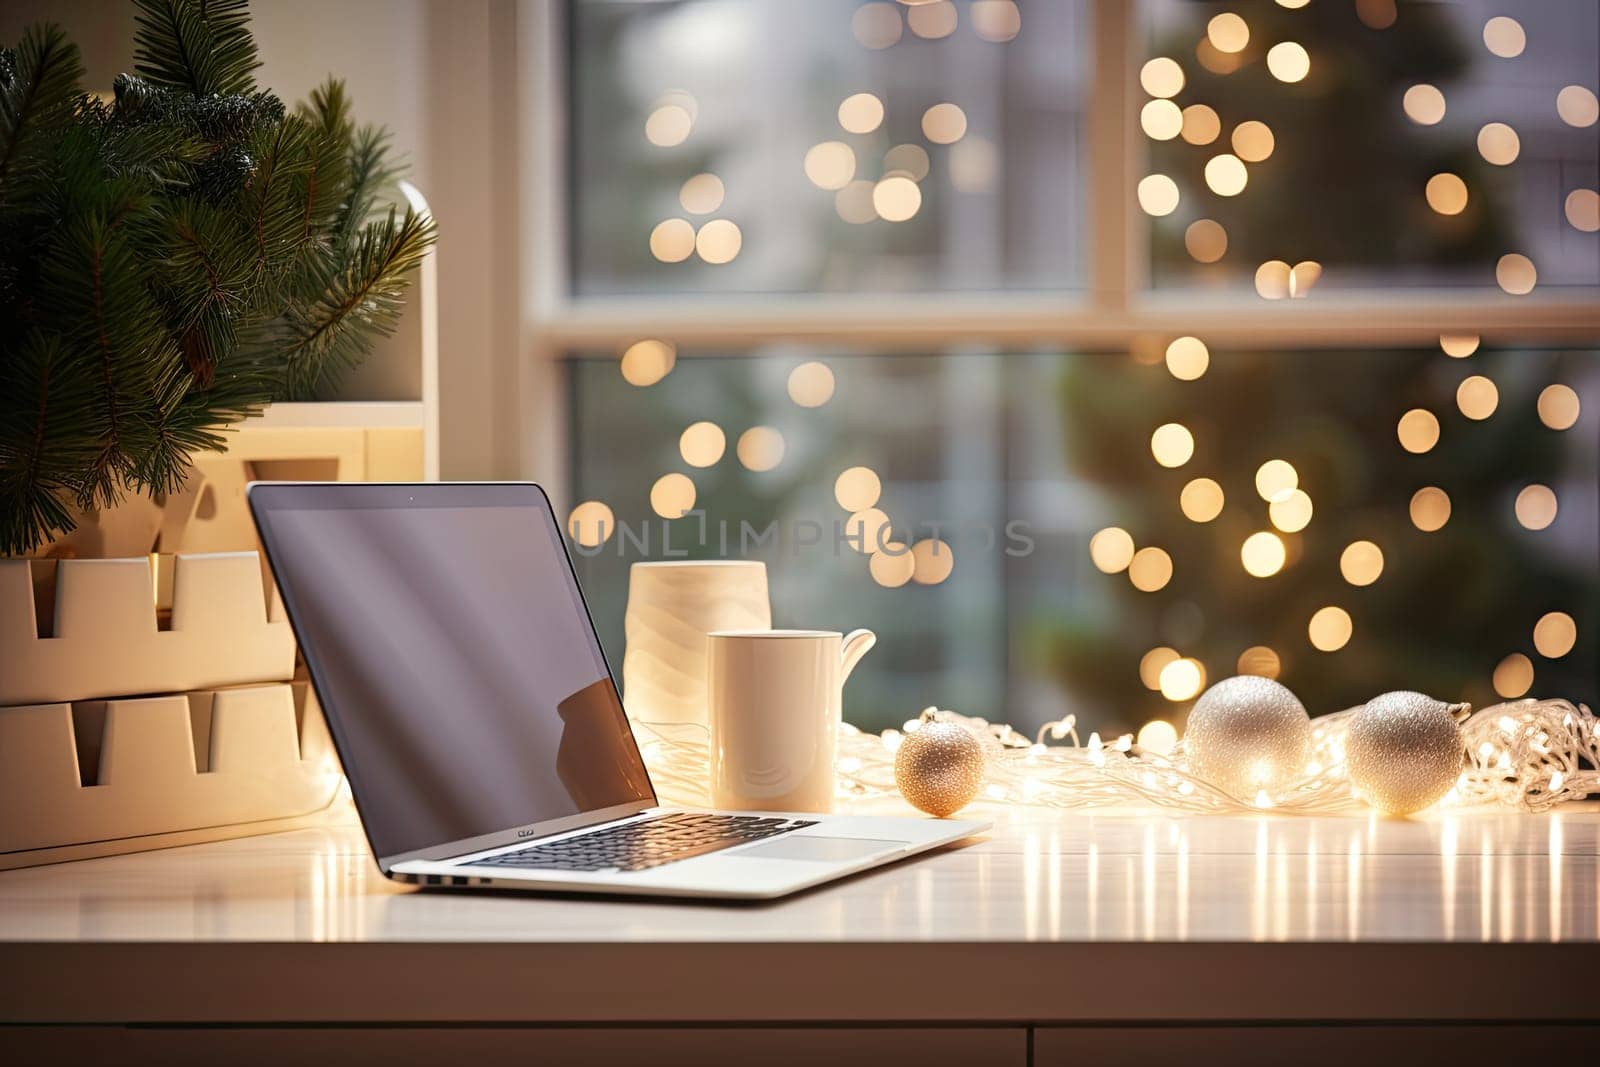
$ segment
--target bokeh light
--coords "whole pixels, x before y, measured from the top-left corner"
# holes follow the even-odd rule
[[[1267,646],[1252,646],[1241,653],[1236,663],[1236,672],[1241,675],[1249,675],[1277,679],[1281,670],[1281,661],[1277,651]]]
[[[1384,556],[1379,546],[1370,540],[1358,540],[1348,545],[1340,555],[1340,570],[1343,577],[1349,584],[1360,587],[1371,585],[1381,576],[1384,565]]]
[[[1136,589],[1146,592],[1158,591],[1167,585],[1173,575],[1173,563],[1168,553],[1158,547],[1146,547],[1137,551],[1130,562],[1128,572],[1130,581]]]
[[[919,144],[899,144],[892,148],[885,154],[883,162],[883,178],[899,174],[919,183],[927,176],[930,164],[928,153]]]
[[[869,572],[875,583],[888,588],[896,588],[904,585],[912,579],[916,565],[909,549],[902,542],[889,542],[883,550],[874,552],[869,559]]]
[[[1505,166],[1515,161],[1520,152],[1520,138],[1514,129],[1505,123],[1491,122],[1481,127],[1477,137],[1477,144],[1480,154],[1487,162],[1499,166]]]
[[[1272,531],[1259,531],[1246,538],[1241,547],[1240,558],[1245,571],[1253,577],[1264,578],[1277,574],[1285,564],[1287,556],[1286,548],[1282,540]]]
[[[836,480],[834,490],[835,498],[840,507],[852,514],[872,508],[876,505],[881,494],[881,482],[878,474],[868,467],[856,466],[844,470]]]
[[[1295,489],[1285,497],[1269,504],[1269,519],[1278,530],[1288,533],[1294,533],[1302,530],[1310,523],[1314,510],[1312,500],[1303,490]]]
[[[719,265],[731,262],[740,252],[742,245],[742,233],[735,223],[727,219],[713,219],[700,227],[695,239],[695,248],[701,259],[710,264]]]
[[[570,512],[567,527],[568,533],[575,543],[585,548],[594,548],[604,543],[615,530],[615,519],[611,508],[601,501],[589,500],[579,504]]]
[[[1465,209],[1468,201],[1468,191],[1464,181],[1454,173],[1442,172],[1431,177],[1426,184],[1425,195],[1429,206],[1436,212],[1443,215],[1457,215]]]
[[[736,447],[736,455],[743,466],[754,472],[765,472],[776,468],[781,462],[786,451],[786,443],[780,431],[771,426],[755,426],[746,430],[740,435]]]
[[[855,174],[856,162],[853,150],[848,145],[838,141],[825,141],[810,147],[805,156],[803,166],[807,178],[820,189],[837,190],[844,188]]]
[[[927,39],[939,39],[949,36],[957,28],[958,16],[955,5],[949,0],[933,0],[912,5],[905,17],[914,35]]]
[[[1330,605],[1317,610],[1310,619],[1308,626],[1308,637],[1313,647],[1324,652],[1332,652],[1343,648],[1351,639],[1353,632],[1353,623],[1350,615],[1344,608]]]
[[[817,408],[827,403],[835,393],[835,377],[829,366],[822,361],[807,361],[796,366],[790,373],[787,380],[787,392],[793,403],[806,408]]]
[[[1136,744],[1142,749],[1163,756],[1168,756],[1176,746],[1178,735],[1174,726],[1165,720],[1155,719],[1144,724],[1137,733]]]
[[[689,426],[680,434],[679,445],[680,453],[685,462],[691,466],[701,468],[710,467],[719,461],[725,452],[726,440],[723,430],[714,423],[707,421],[698,421]]]
[[[1168,57],[1157,57],[1146,62],[1141,69],[1140,82],[1143,89],[1152,97],[1169,98],[1177,95],[1184,87],[1185,77],[1181,66],[1174,60]]]
[[[1434,85],[1422,83],[1411,86],[1405,93],[1402,102],[1403,109],[1408,118],[1421,125],[1434,125],[1442,121],[1446,112],[1446,99]]]
[[[1287,298],[1290,294],[1291,268],[1287,262],[1280,260],[1271,260],[1261,264],[1257,269],[1254,280],[1256,290],[1261,297],[1271,300]]]
[[[1196,337],[1186,335],[1177,338],[1170,342],[1165,351],[1165,363],[1170,373],[1177,379],[1187,381],[1195,380],[1203,376],[1209,365],[1209,353],[1205,344]]]
[[[1534,668],[1528,657],[1521,653],[1514,653],[1503,658],[1493,672],[1493,686],[1496,693],[1504,699],[1516,699],[1526,695],[1532,687],[1534,679]]]
[[[1178,206],[1180,194],[1176,183],[1168,176],[1161,174],[1152,174],[1141,179],[1137,187],[1137,196],[1141,209],[1151,216],[1160,217],[1170,214]]]
[[[1212,17],[1207,24],[1207,38],[1218,51],[1231,54],[1241,52],[1248,44],[1250,35],[1248,26],[1242,17],[1232,12],[1222,12]]]
[[[1517,253],[1509,253],[1499,258],[1496,267],[1496,279],[1502,289],[1510,295],[1524,295],[1532,291],[1537,281],[1537,271],[1531,260],[1524,255]]]
[[[1255,487],[1261,498],[1269,503],[1287,498],[1299,485],[1297,471],[1288,461],[1281,459],[1273,459],[1264,463],[1257,469],[1254,480]]]
[[[1438,442],[1440,435],[1440,425],[1436,416],[1424,409],[1417,408],[1407,411],[1400,419],[1397,426],[1397,435],[1400,443],[1406,451],[1415,454],[1422,454],[1431,450]]]
[[[725,188],[721,179],[714,174],[708,173],[700,173],[686,180],[680,190],[679,199],[684,210],[691,214],[709,214],[715,211],[722,205],[725,195]]]
[[[1590,233],[1600,231],[1600,191],[1582,188],[1571,191],[1564,202],[1564,212],[1569,224],[1579,231]]]
[[[1558,115],[1568,125],[1579,128],[1583,128],[1594,125],[1600,118],[1600,101],[1594,92],[1585,87],[1577,85],[1568,85],[1559,91],[1556,102]]]
[[[1490,418],[1498,407],[1499,397],[1498,389],[1493,381],[1481,375],[1474,375],[1466,378],[1458,386],[1456,394],[1457,405],[1462,414],[1468,418],[1479,421]]]
[[[1293,298],[1303,298],[1309,293],[1321,276],[1322,270],[1320,263],[1312,260],[1306,260],[1297,263],[1291,268],[1289,276],[1289,295]]]
[[[993,143],[979,136],[967,136],[951,147],[948,164],[951,183],[958,190],[964,192],[987,192],[993,188],[1000,171],[1000,161],[998,149]]]
[[[1231,144],[1234,150],[1234,154],[1247,163],[1261,162],[1270,157],[1275,147],[1275,139],[1271,130],[1265,123],[1255,120],[1248,120],[1237,125],[1231,134]]]
[[[696,233],[693,224],[683,218],[671,218],[658,223],[651,232],[649,240],[650,251],[657,260],[667,263],[676,263],[685,260],[694,252]]]
[[[1356,13],[1362,23],[1372,29],[1381,30],[1389,28],[1397,21],[1398,13],[1395,0],[1356,0]]]
[[[676,519],[693,509],[696,497],[696,490],[693,482],[688,476],[675,472],[664,475],[654,483],[650,492],[650,501],[653,512],[664,518]]]
[[[889,541],[889,518],[882,510],[872,507],[851,515],[845,525],[845,537],[850,546],[857,551],[869,554],[881,550]]]
[[[1181,136],[1187,143],[1198,146],[1210,144],[1217,139],[1221,131],[1221,122],[1215,110],[1204,104],[1192,104],[1182,109]]]
[[[1228,153],[1223,153],[1213,157],[1205,164],[1204,173],[1206,184],[1216,195],[1228,197],[1237,195],[1244,190],[1249,179],[1244,163],[1237,157]]]
[[[1202,664],[1197,660],[1190,658],[1180,658],[1166,665],[1162,670],[1159,677],[1159,687],[1163,697],[1174,702],[1187,701],[1197,696],[1205,685],[1205,672]]]
[[[673,345],[657,339],[645,339],[634,343],[625,350],[620,360],[621,374],[626,381],[637,387],[646,387],[656,384],[674,368],[676,359],[676,351]]]
[[[1180,494],[1180,507],[1186,518],[1198,523],[1205,523],[1213,520],[1222,512],[1225,502],[1225,495],[1219,483],[1209,478],[1196,478],[1186,484]]]
[[[891,176],[878,181],[873,189],[872,198],[873,207],[879,217],[891,222],[905,221],[915,216],[920,208],[922,200],[921,188],[911,178],[900,176]]]
[[[974,32],[982,39],[994,43],[1004,43],[1015,38],[1021,30],[1021,15],[1017,4],[1012,0],[973,0],[969,8],[969,13]]]
[[[1226,252],[1228,244],[1227,232],[1221,224],[1211,219],[1203,218],[1191,223],[1185,230],[1185,248],[1192,258],[1201,263],[1214,263],[1221,259]]]
[[[1517,520],[1524,528],[1533,531],[1546,530],[1556,519],[1558,508],[1558,502],[1555,493],[1547,486],[1535,483],[1527,486],[1518,493],[1515,502],[1514,509]]]
[[[1480,343],[1480,337],[1476,334],[1456,333],[1458,334],[1442,334],[1439,339],[1440,346],[1444,353],[1453,358],[1465,358],[1470,356],[1478,350]]]
[[[1140,678],[1143,685],[1153,691],[1160,691],[1160,675],[1167,665],[1180,658],[1179,653],[1174,649],[1164,646],[1159,646],[1149,650],[1141,659],[1139,667]]]
[[[914,565],[913,578],[918,584],[935,585],[945,581],[951,574],[954,566],[953,551],[948,543],[935,538],[929,538],[918,541],[912,546],[911,553]]]
[[[1576,644],[1577,632],[1575,620],[1565,612],[1551,612],[1542,616],[1535,625],[1533,632],[1534,645],[1540,655],[1550,659],[1560,658],[1568,654]]]
[[[1486,21],[1482,33],[1484,44],[1491,53],[1502,58],[1514,58],[1522,54],[1526,45],[1526,34],[1519,21],[1507,16],[1495,16]]]
[[[928,140],[937,144],[952,144],[960,140],[967,131],[967,119],[963,110],[954,103],[942,102],[928,108],[922,118],[921,127]]]
[[[1557,383],[1546,387],[1539,395],[1536,406],[1540,420],[1546,427],[1556,430],[1566,430],[1575,424],[1581,414],[1581,407],[1578,395],[1571,387],[1564,384]]]
[[[674,147],[683,143],[692,131],[693,118],[686,106],[676,103],[669,103],[656,107],[647,117],[645,127],[645,138],[653,145],[659,147]]]
[[[1109,527],[1099,531],[1090,538],[1089,547],[1091,559],[1097,569],[1108,574],[1120,573],[1129,566],[1135,553],[1135,544],[1131,536],[1123,528]]]
[[[890,47],[899,41],[903,33],[903,23],[899,5],[875,0],[858,7],[852,18],[852,32],[859,43],[872,50],[880,50]]]
[[[1294,42],[1280,42],[1267,51],[1267,69],[1277,79],[1286,83],[1295,83],[1304,79],[1310,72],[1310,58],[1305,48]]]
[[[1154,140],[1167,141],[1178,136],[1183,127],[1183,114],[1171,100],[1163,98],[1149,100],[1142,108],[1140,118],[1142,130]]]
[[[1451,504],[1449,496],[1441,488],[1429,486],[1418,490],[1412,497],[1409,504],[1409,516],[1414,526],[1419,530],[1425,532],[1435,532],[1443,528],[1448,522],[1451,512]]]
[[[872,93],[860,92],[845,98],[838,107],[837,116],[840,126],[848,132],[856,134],[867,134],[878,128],[882,124],[884,116],[884,103]]]
[[[1151,437],[1150,447],[1153,456],[1161,466],[1169,468],[1180,467],[1189,461],[1193,454],[1195,445],[1193,437],[1189,430],[1180,423],[1168,423],[1156,428]]]

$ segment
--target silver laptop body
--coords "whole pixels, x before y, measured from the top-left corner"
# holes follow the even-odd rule
[[[438,483],[404,484],[258,482],[248,486],[248,501],[379,867],[391,879],[427,886],[768,900],[949,843],[988,829],[988,822],[792,813],[669,810],[658,805],[548,498],[534,483]]]

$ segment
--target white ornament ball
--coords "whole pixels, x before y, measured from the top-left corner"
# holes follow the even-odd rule
[[[1240,800],[1254,801],[1264,790],[1269,796],[1302,776],[1313,748],[1310,719],[1303,705],[1289,689],[1273,680],[1255,675],[1226,678],[1207,689],[1196,702],[1187,721],[1184,742],[1191,772]]]
[[[1418,692],[1398,691],[1374,697],[1352,716],[1346,740],[1346,759],[1352,790],[1384,815],[1406,815],[1423,810],[1442,798],[1458,781],[1462,768],[1463,744],[1457,720],[1471,710],[1467,704],[1450,705]]]

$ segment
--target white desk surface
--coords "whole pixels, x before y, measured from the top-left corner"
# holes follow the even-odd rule
[[[1593,978],[1600,966],[1600,807],[1589,805],[1543,816],[1476,812],[1415,821],[1002,812],[987,837],[782,901],[757,906],[412,890],[380,878],[348,812],[315,829],[0,874],[0,1014],[4,1021],[488,1020],[575,1021],[880,1019],[935,1020],[1429,1019],[1592,1020],[1600,1016]]]

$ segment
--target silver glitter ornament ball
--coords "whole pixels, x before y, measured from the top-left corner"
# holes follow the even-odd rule
[[[1264,790],[1269,796],[1302,776],[1313,748],[1310,719],[1302,703],[1288,688],[1273,680],[1257,676],[1236,676],[1217,682],[1203,693],[1190,712],[1183,741],[1192,773],[1239,799],[1253,802]]]
[[[1418,692],[1403,691],[1386,693],[1371,699],[1351,718],[1346,743],[1346,759],[1352,790],[1379,812],[1391,815],[1406,815],[1423,810],[1443,797],[1457,782],[1462,770],[1463,745],[1458,722],[1471,708],[1464,704],[1450,705]]]

